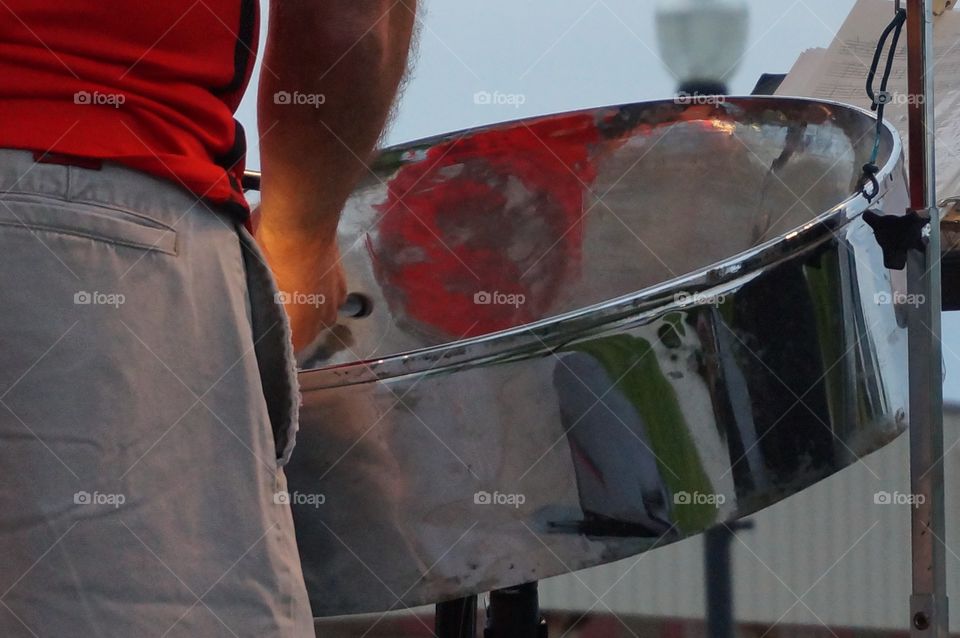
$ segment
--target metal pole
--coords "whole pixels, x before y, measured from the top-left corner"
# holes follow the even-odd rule
[[[435,637],[440,638],[477,638],[477,596],[470,596],[465,598],[458,599],[437,604],[435,610]]]
[[[518,586],[491,591],[490,595],[484,638],[547,638],[547,626],[540,613],[537,581]]]
[[[707,604],[707,634],[709,638],[733,638],[734,634],[732,581],[730,547],[734,532],[725,526],[720,526],[708,530],[704,535]]]
[[[704,565],[706,578],[707,624],[707,638],[733,638],[735,634],[734,604],[733,597],[733,575],[731,565],[731,545],[737,531],[752,529],[754,522],[747,520],[734,522],[712,528],[704,534]]]
[[[934,141],[934,103],[932,70],[933,54],[933,0],[907,0],[908,92],[913,98],[909,107],[909,168],[911,209],[928,219],[929,237],[925,252],[909,251],[907,268],[908,290],[919,302],[909,316],[910,445],[911,490],[918,505],[911,509],[912,555],[911,638],[948,638],[948,607],[945,576],[945,548],[942,387],[940,244],[939,211],[935,208],[936,195]]]

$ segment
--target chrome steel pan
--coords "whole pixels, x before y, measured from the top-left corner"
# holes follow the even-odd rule
[[[903,284],[883,267],[881,250],[860,215],[867,209],[901,215],[907,205],[899,137],[888,125],[880,137],[880,195],[869,203],[857,184],[875,140],[871,114],[835,103],[779,98],[732,98],[715,106],[657,102],[599,109],[503,124],[388,149],[348,204],[340,238],[351,289],[373,300],[370,317],[345,320],[329,335],[319,358],[300,373],[304,400],[299,444],[287,471],[301,554],[316,616],[386,610],[450,599],[613,561],[750,514],[809,486],[890,441],[906,427],[906,333],[895,302]]]

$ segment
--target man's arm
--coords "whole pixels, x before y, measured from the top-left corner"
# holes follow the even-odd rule
[[[406,70],[417,0],[271,0],[267,43],[259,89],[258,112],[262,164],[261,213],[256,235],[283,292],[325,296],[327,302],[319,306],[287,304],[296,351],[309,344],[323,328],[336,322],[336,312],[346,293],[336,242],[336,229],[345,201],[367,169],[367,163],[386,124],[397,90]]]

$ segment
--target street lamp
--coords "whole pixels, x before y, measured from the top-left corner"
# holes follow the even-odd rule
[[[656,16],[659,45],[665,64],[677,80],[681,94],[692,95],[715,95],[728,93],[726,83],[736,70],[746,49],[749,11],[745,0],[659,0]]]

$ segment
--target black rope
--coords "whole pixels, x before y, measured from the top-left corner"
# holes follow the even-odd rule
[[[871,109],[877,113],[876,136],[870,160],[863,168],[863,178],[860,191],[868,201],[872,201],[879,193],[880,186],[876,176],[879,172],[876,162],[878,158],[883,129],[883,122],[885,107],[892,99],[892,95],[887,89],[899,40],[907,17],[906,9],[898,8],[893,19],[883,32],[878,43],[866,81],[866,92],[871,101]],[[883,74],[881,80],[879,92],[875,92],[873,87],[882,54],[892,32],[892,37]],[[871,191],[866,190],[868,185],[872,187]]]

